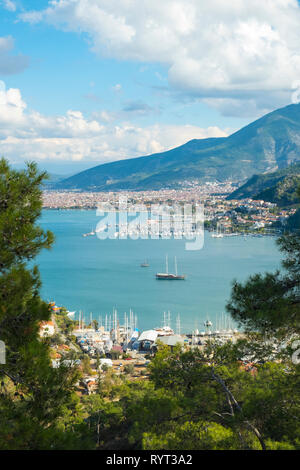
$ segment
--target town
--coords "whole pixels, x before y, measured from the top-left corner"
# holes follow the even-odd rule
[[[69,209],[96,210],[100,204],[108,203],[117,210],[120,199],[126,197],[128,204],[128,210],[132,206],[140,204],[149,209],[153,204],[169,204],[178,205],[191,204],[195,206],[200,204],[204,205],[204,212],[205,228],[211,231],[217,231],[219,236],[243,233],[274,234],[284,227],[285,221],[297,211],[292,207],[287,209],[279,208],[276,204],[260,200],[247,199],[239,200],[227,200],[228,195],[237,187],[232,182],[222,183],[208,183],[200,185],[195,181],[184,185],[182,189],[167,189],[155,191],[144,191],[134,192],[130,191],[116,192],[76,192],[54,191],[48,190],[43,192],[43,208],[52,210]]]

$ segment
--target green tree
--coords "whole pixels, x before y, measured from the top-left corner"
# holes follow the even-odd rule
[[[134,365],[132,364],[126,364],[124,367],[124,373],[131,375],[133,375],[135,371]]]
[[[230,342],[223,344],[212,340],[201,350],[186,351],[176,350],[172,351],[164,345],[159,345],[158,352],[149,365],[150,381],[123,381],[108,372],[102,377],[99,385],[97,398],[91,397],[84,398],[90,428],[99,449],[176,449],[180,450],[205,449],[209,450],[234,449],[299,449],[299,396],[296,392],[298,383],[297,366],[290,361],[257,363],[251,368],[246,368],[240,358],[245,354],[253,354],[258,356],[262,354],[258,339],[253,336],[257,344],[252,348],[252,342],[246,338],[241,339],[234,344]],[[263,354],[268,353],[263,348]]]
[[[35,223],[41,214],[42,205],[41,196],[41,185],[46,176],[44,172],[39,172],[35,164],[29,162],[26,169],[21,171],[12,170],[3,158],[0,163],[0,339],[6,344],[6,364],[0,365],[0,449],[22,449],[59,448],[72,447],[75,441],[80,446],[79,436],[76,430],[79,417],[78,411],[80,407],[73,391],[77,375],[76,369],[63,367],[57,369],[51,368],[49,342],[41,340],[39,336],[40,323],[51,319],[51,309],[38,295],[41,284],[37,266],[32,266],[32,261],[43,248],[50,249],[54,239],[52,233],[44,230]]]
[[[231,298],[227,305],[227,309],[235,320],[249,333],[247,338],[235,346],[240,358],[245,357],[251,360],[258,361],[264,365],[258,365],[255,383],[243,392],[243,413],[256,423],[264,435],[269,448],[298,448],[300,439],[299,416],[300,404],[299,381],[299,365],[292,360],[293,346],[299,338],[300,328],[300,235],[299,232],[286,233],[278,239],[278,245],[285,256],[282,262],[282,270],[274,273],[258,274],[251,276],[244,284],[234,281]],[[300,187],[297,194],[300,198]]]
[[[283,269],[281,273],[278,269],[275,273],[257,274],[252,276],[244,283],[240,283],[234,280],[232,291],[231,298],[227,305],[227,309],[234,319],[248,331],[259,331],[265,334],[273,334],[284,335],[299,334],[300,322],[300,234],[296,233],[286,233],[278,240],[278,244],[285,257],[282,263]]]
[[[236,449],[238,446],[237,438],[231,430],[213,422],[197,422],[187,421],[182,424],[175,424],[172,429],[169,430],[165,433],[157,435],[155,432],[145,433],[143,437],[143,448],[147,450],[163,449],[172,450],[208,450],[223,450]]]
[[[92,371],[90,358],[89,357],[87,354],[85,354],[82,360],[81,365],[83,373],[86,374],[91,375],[93,371]]]

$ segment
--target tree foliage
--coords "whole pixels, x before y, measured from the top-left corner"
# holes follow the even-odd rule
[[[227,309],[235,320],[249,331],[254,330],[260,331],[264,333],[288,335],[295,333],[299,334],[300,320],[300,234],[296,233],[288,233],[279,238],[278,242],[279,246],[285,257],[282,263],[283,268],[283,272],[277,271],[275,273],[257,274],[249,278],[244,284],[234,281],[231,298],[227,305]]]
[[[245,338],[234,344],[230,342],[223,344],[213,341],[201,350],[187,351],[174,350],[172,353],[167,346],[161,346],[149,366],[150,380],[120,383],[119,379],[107,389],[104,396],[100,388],[98,395],[85,397],[85,405],[89,415],[87,419],[99,449],[164,449],[171,450],[272,449],[279,448],[294,449],[299,448],[299,391],[299,379],[296,366],[289,360],[281,363],[272,361],[256,363],[252,368],[247,368],[242,360],[236,359],[245,353],[246,345],[252,343]]]
[[[71,447],[75,441],[80,445],[79,435],[75,429],[79,420],[80,404],[73,393],[74,384],[77,379],[77,371],[71,368],[61,367],[55,370],[51,366],[48,342],[40,339],[39,334],[40,323],[51,319],[51,311],[49,305],[40,298],[39,291],[41,285],[38,268],[31,265],[34,259],[43,248],[50,249],[54,239],[52,233],[46,232],[36,223],[41,214],[42,207],[40,186],[46,175],[38,171],[36,165],[32,163],[28,164],[26,169],[21,171],[12,170],[3,158],[0,163],[0,338],[6,345],[6,363],[0,366],[0,449],[30,449]]]

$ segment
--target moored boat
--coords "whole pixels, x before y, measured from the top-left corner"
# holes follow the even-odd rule
[[[175,274],[173,273],[169,273],[168,270],[168,256],[166,256],[166,272],[164,273],[157,273],[156,275],[156,279],[159,280],[185,280],[185,275],[180,275],[178,274],[177,265],[177,261],[175,256]]]

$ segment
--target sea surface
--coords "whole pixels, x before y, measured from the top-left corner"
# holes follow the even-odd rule
[[[259,272],[273,271],[280,266],[281,255],[273,237],[236,237],[212,238],[209,233],[205,232],[204,248],[198,251],[185,251],[185,240],[148,240],[114,239],[100,240],[95,236],[85,237],[81,235],[94,229],[99,219],[94,210],[44,210],[40,222],[44,229],[48,229],[54,232],[56,239],[53,248],[49,251],[44,250],[37,259],[42,279],[42,295],[45,300],[53,300],[60,306],[64,306],[71,311],[76,311],[76,318],[81,310],[87,322],[92,318],[104,323],[105,315],[112,315],[113,309],[117,309],[120,325],[124,320],[124,313],[132,309],[138,320],[138,328],[144,330],[162,325],[164,312],[170,312],[171,326],[176,330],[176,318],[180,315],[181,333],[188,333],[195,329],[204,330],[203,322],[209,318],[215,328],[217,321],[219,328],[226,303],[230,297],[231,285],[234,278],[243,281],[250,275]],[[169,271],[174,273],[174,257],[177,256],[178,272],[187,276],[185,281],[159,281],[155,279],[156,272],[165,272],[165,255],[169,258]],[[146,258],[150,265],[147,269],[139,266]]]

